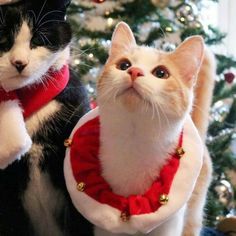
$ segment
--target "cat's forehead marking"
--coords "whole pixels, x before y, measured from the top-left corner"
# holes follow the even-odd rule
[[[26,21],[23,21],[23,22],[17,35],[15,41],[15,43],[18,43],[29,42],[31,38],[31,32],[29,27]]]

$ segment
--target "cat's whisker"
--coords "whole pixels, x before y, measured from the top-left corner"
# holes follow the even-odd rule
[[[78,54],[76,55],[82,55],[86,53],[87,51],[91,50],[91,53],[93,49],[94,50],[100,48],[100,46],[96,46],[92,45],[91,46],[87,48],[82,50],[83,49],[78,48],[75,46],[71,46],[72,50],[72,57],[75,51],[78,51]]]
[[[48,23],[55,22],[59,22],[60,23],[65,21],[63,20],[48,20],[42,23],[38,26],[37,27],[35,31],[39,31],[37,30],[39,29],[44,25]]]
[[[45,0],[41,8],[35,23],[36,25],[42,12],[46,4],[47,0]]]
[[[41,36],[42,35],[45,40],[47,40],[50,45],[52,45],[51,41],[50,41],[46,35],[46,34],[41,31],[39,31],[39,35]],[[45,41],[43,39],[44,43],[45,45]]]
[[[46,43],[44,39],[43,35],[39,34],[39,35],[42,40],[44,44],[45,46],[46,44]]]
[[[157,105],[160,111],[163,115],[167,123],[167,125],[169,128],[170,130],[171,128],[170,122],[168,118],[168,117],[164,111],[162,105],[162,104],[157,101],[156,100],[156,105]]]
[[[45,17],[53,13],[61,13],[63,16],[64,12],[63,11],[57,10],[52,10],[54,11],[50,11],[44,14],[37,23],[38,24],[40,24]]]
[[[194,104],[193,103],[192,108],[196,108],[193,110],[197,109],[197,111],[201,113],[203,115],[207,115],[208,117],[208,111],[205,110],[201,108],[201,107]]]
[[[115,92],[113,98],[114,103],[115,102],[117,98],[118,93],[119,95],[120,90],[117,88]]]
[[[100,94],[100,98],[105,101],[106,101],[106,102],[110,100],[110,98],[114,96],[114,89],[112,88],[107,89],[106,87],[106,92],[102,92],[104,93]]]

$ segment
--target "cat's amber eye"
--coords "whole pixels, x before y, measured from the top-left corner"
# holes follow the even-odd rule
[[[167,79],[170,75],[170,74],[168,70],[165,66],[161,65],[160,65],[156,67],[152,72],[153,75],[158,78],[163,79]]]
[[[120,60],[117,64],[117,68],[120,70],[126,70],[130,67],[131,67],[132,64],[131,63],[128,59],[124,59]]]

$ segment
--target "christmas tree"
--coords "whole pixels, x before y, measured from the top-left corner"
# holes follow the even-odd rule
[[[121,20],[129,24],[135,34],[138,43],[152,46],[167,51],[174,50],[177,45],[187,37],[193,35],[202,35],[206,44],[210,47],[221,44],[226,35],[213,26],[206,24],[201,14],[205,1],[197,0],[188,1],[184,0],[177,1],[167,0],[122,0],[118,1],[110,0],[74,0],[69,11],[69,19],[75,33],[73,48],[72,64],[73,68],[83,79],[91,98],[91,105],[96,95],[96,80],[100,71],[106,60],[111,37],[114,27]],[[208,132],[207,144],[214,164],[214,172],[213,181],[208,194],[208,202],[206,206],[206,225],[215,226],[223,218],[235,215],[235,206],[234,191],[228,175],[236,166],[236,157],[232,150],[232,143],[236,135],[235,125],[236,121],[236,83],[233,82],[235,76],[233,72],[236,67],[236,60],[229,55],[215,54],[218,63],[217,70],[217,76],[210,118],[210,124]],[[213,0],[209,2],[218,2]]]

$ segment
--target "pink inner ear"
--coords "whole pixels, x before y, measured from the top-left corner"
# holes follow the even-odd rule
[[[204,47],[203,40],[200,36],[195,36],[190,38],[185,41],[171,54],[171,58],[173,62],[178,68],[179,72],[184,80],[186,81],[184,82],[192,82],[198,72],[201,65],[202,60],[204,51]]]
[[[110,51],[110,55],[114,56],[118,54],[123,53],[127,51],[131,48],[136,45],[135,39],[133,34],[131,30],[127,24],[123,22],[122,22],[117,25],[112,37],[111,47]]]

